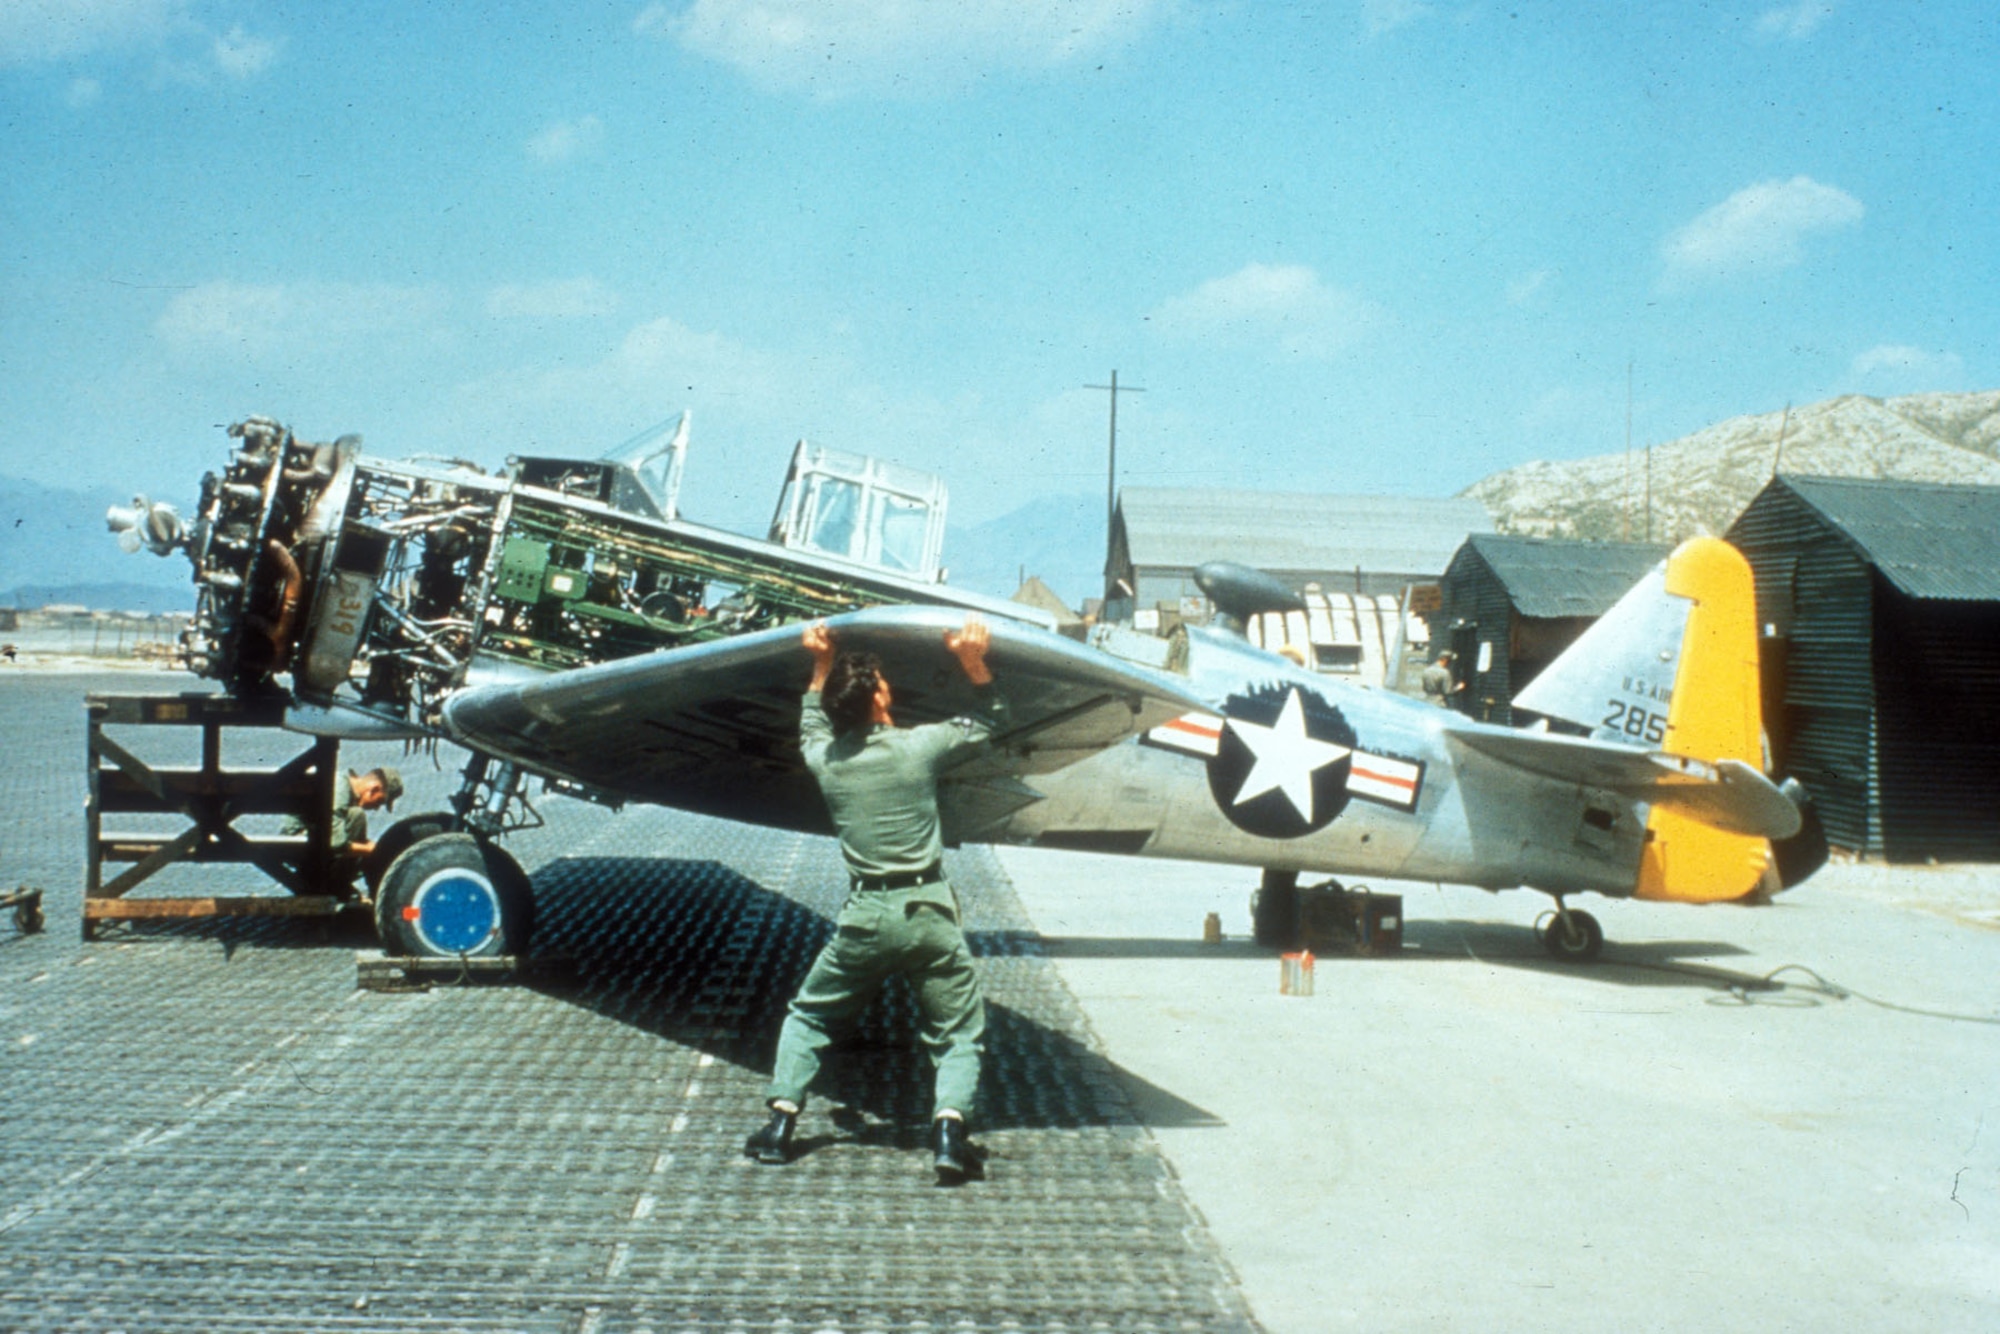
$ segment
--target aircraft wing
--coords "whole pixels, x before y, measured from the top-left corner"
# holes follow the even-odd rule
[[[1493,728],[1453,730],[1447,734],[1454,744],[1541,776],[1614,791],[1631,798],[1675,809],[1723,831],[1780,840],[1793,836],[1801,826],[1802,816],[1790,798],[1753,766],[1729,758],[1710,762],[1577,737]]]
[[[812,668],[796,625],[516,681],[468,687],[445,702],[442,721],[450,735],[474,749],[612,794],[757,823],[824,829],[824,808],[798,751],[799,708]],[[1205,704],[1175,678],[1127,663],[1034,626],[989,619],[994,687],[1007,702],[1008,723],[989,752],[946,777],[946,820],[961,836],[1037,798],[1018,778],[1059,768]],[[893,687],[895,720],[903,726],[941,720],[973,710],[973,690],[944,644],[944,634],[965,624],[962,610],[898,605],[828,618],[837,648],[876,652]]]

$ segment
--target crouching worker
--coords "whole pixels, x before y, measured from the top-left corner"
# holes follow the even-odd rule
[[[796,1121],[828,1043],[849,1031],[889,976],[905,976],[920,1008],[923,1040],[936,1072],[930,1147],[939,1184],[951,1185],[978,1174],[979,1158],[966,1130],[979,1080],[985,1017],[976,971],[961,928],[956,895],[944,876],[936,784],[945,768],[989,741],[999,705],[986,688],[993,679],[985,661],[990,635],[984,622],[969,616],[962,631],[948,632],[944,641],[981,697],[981,716],[897,730],[892,720],[893,694],[874,654],[835,651],[832,636],[823,621],[806,626],[802,641],[814,659],[814,673],[801,710],[801,744],[804,760],[821,787],[850,877],[850,891],[835,928],[794,998],[782,1028],[767,1100],[772,1117],[745,1145],[746,1154],[775,1165],[789,1160]]]
[[[359,775],[351,771],[334,781],[334,798],[330,815],[329,841],[333,856],[330,876],[335,887],[350,884],[361,875],[364,860],[376,846],[368,836],[367,811],[391,808],[404,791],[403,779],[396,768],[380,767]],[[281,829],[287,836],[307,833],[307,823],[295,816],[287,816]]]

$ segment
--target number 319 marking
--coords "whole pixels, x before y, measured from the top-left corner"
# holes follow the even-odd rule
[[[1641,707],[1627,705],[1624,701],[1611,700],[1610,710],[1602,720],[1600,726],[1655,745],[1662,744],[1667,720],[1664,714],[1653,713]]]

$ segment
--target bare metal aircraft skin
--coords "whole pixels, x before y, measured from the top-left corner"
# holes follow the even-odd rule
[[[188,550],[201,600],[190,657],[235,690],[290,689],[296,727],[343,736],[442,736],[474,753],[452,810],[399,823],[370,875],[384,946],[421,955],[521,950],[532,915],[525,880],[497,839],[532,816],[522,780],[536,774],[570,795],[654,803],[774,826],[824,832],[828,817],[798,754],[798,713],[809,670],[798,626],[825,618],[840,644],[881,654],[905,725],[952,716],[971,704],[942,640],[973,611],[993,625],[992,666],[1009,718],[994,747],[947,776],[939,792],[949,838],[1244,864],[1267,872],[1259,935],[1282,944],[1292,872],[1533,888],[1555,896],[1559,914],[1543,939],[1560,958],[1594,956],[1602,933],[1563,897],[1578,892],[1684,901],[1728,899],[1781,886],[1784,847],[1803,838],[1799,793],[1762,773],[1754,598],[1743,558],[1712,538],[1687,543],[1542,674],[1518,702],[1582,735],[1493,727],[1417,700],[1316,675],[1223,631],[1184,626],[1160,665],[1159,643],[1103,626],[1084,644],[1056,634],[1038,612],[948,589],[937,566],[943,485],[911,471],[800,445],[769,542],[704,530],[678,517],[678,474],[686,427],[612,467],[515,460],[508,476],[361,461],[356,446],[310,446],[255,418],[231,432],[249,441],[221,482],[212,477],[191,535],[144,502],[124,514],[129,546]]]

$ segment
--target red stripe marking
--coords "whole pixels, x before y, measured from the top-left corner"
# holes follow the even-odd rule
[[[1364,778],[1413,793],[1416,786],[1415,779],[1382,773],[1374,770],[1361,768],[1358,764],[1350,770],[1354,777]]]
[[[1186,718],[1177,718],[1159,725],[1162,730],[1173,730],[1186,732],[1209,739],[1220,739],[1220,724],[1209,724]]]

